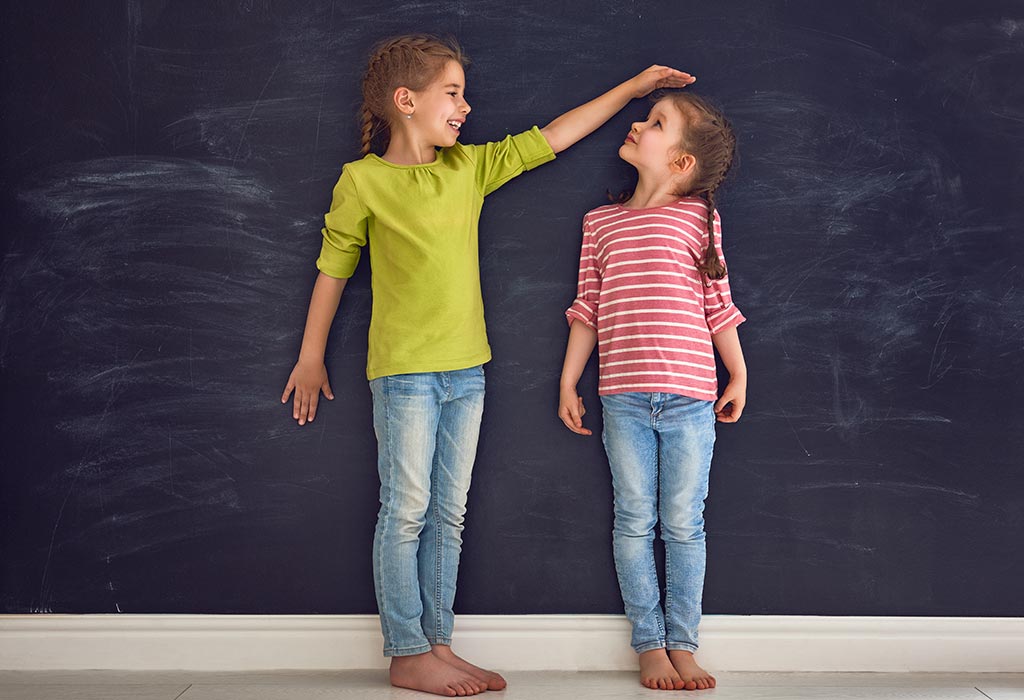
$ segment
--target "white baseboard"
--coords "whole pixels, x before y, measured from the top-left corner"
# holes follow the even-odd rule
[[[243,671],[382,668],[386,665],[376,616],[83,615],[0,616],[0,670],[156,670]],[[722,671],[1024,672],[1024,618],[930,618],[766,616],[704,616],[699,658],[708,669]],[[453,649],[481,664],[504,670],[632,670],[637,659],[629,647],[629,626],[622,616],[574,615],[484,616],[464,615],[457,619]]]

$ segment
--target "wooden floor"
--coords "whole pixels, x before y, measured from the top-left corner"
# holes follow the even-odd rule
[[[648,698],[675,696],[753,700],[852,699],[1024,700],[1024,673],[1016,674],[744,673],[718,673],[719,687],[711,691],[653,691],[640,687],[634,673],[614,672],[510,672],[505,675],[510,685],[505,691],[484,693],[480,696],[497,700],[586,700]],[[437,697],[389,687],[384,671],[367,671],[244,673],[144,672],[34,672],[0,671],[0,699],[5,700],[248,700],[349,699],[374,700]]]

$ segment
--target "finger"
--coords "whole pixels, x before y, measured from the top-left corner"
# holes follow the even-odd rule
[[[297,386],[294,394],[293,407],[293,419],[298,420],[299,418],[301,407],[301,390]]]
[[[286,403],[288,398],[295,386],[293,378],[289,378],[284,391],[281,398],[281,403]]]
[[[715,414],[718,414],[722,412],[729,401],[729,399],[725,394],[715,402],[713,409]]]
[[[715,419],[719,422],[728,423],[734,423],[736,419],[732,415],[731,409],[727,409],[717,415]]]
[[[328,380],[325,380],[321,390],[326,398],[330,400],[334,400],[334,395]]]
[[[574,426],[578,428],[582,427],[582,422],[580,413],[579,413],[578,405],[576,406],[570,406],[568,409],[570,417]]]
[[[319,392],[316,391],[312,392],[311,391],[309,408],[308,415],[308,421],[311,422],[313,421],[315,416],[319,400]]]
[[[568,429],[575,433],[583,435],[590,435],[592,432],[582,427],[581,421],[576,417],[574,415],[569,406],[565,406],[560,409],[559,416]]]
[[[586,414],[586,411],[582,397],[578,397],[578,411],[580,418]]]
[[[304,391],[300,405],[298,421],[300,426],[305,424],[309,406],[309,394]]]
[[[745,405],[744,403],[734,402],[732,412],[733,422],[738,421],[742,415]]]
[[[559,409],[558,415],[567,428],[575,432],[576,429],[574,425],[569,411],[567,407],[563,407]]]

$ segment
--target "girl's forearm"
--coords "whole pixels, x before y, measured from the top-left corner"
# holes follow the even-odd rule
[[[728,372],[731,379],[745,379],[747,375],[746,365],[738,335],[737,327],[733,326],[712,336],[712,342]]]
[[[615,87],[596,98],[559,116],[541,130],[543,134],[555,153],[563,151],[595,130],[620,110],[636,96],[636,90],[631,79]]]
[[[659,88],[676,88],[688,85],[695,81],[694,77],[688,74],[666,66],[655,65],[588,102],[560,116],[540,130],[555,153],[561,152],[595,130],[626,105],[632,99],[642,97]]]
[[[575,388],[597,342],[597,331],[579,320],[574,320],[571,326],[561,377],[561,386],[565,388]]]
[[[330,277],[321,272],[316,281],[310,303],[300,354],[299,361],[323,362],[327,340],[331,325],[338,308],[347,280]]]

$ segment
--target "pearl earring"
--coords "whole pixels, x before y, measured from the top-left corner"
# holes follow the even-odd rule
[[[413,115],[412,114],[409,114],[405,115],[407,119],[411,119]]]

